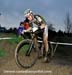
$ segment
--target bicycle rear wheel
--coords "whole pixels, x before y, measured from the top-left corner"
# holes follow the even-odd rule
[[[26,40],[22,40],[17,46],[15,52],[15,58],[17,65],[23,67],[24,68],[28,68],[32,67],[35,63],[38,57],[38,51],[34,49],[36,48],[32,46],[34,46],[34,45],[32,41],[33,40],[28,39]]]

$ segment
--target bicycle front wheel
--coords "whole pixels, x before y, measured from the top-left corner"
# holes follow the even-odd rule
[[[28,68],[32,67],[35,63],[38,57],[38,52],[35,48],[33,43],[32,40],[28,39],[24,40],[22,40],[17,46],[15,52],[15,58],[17,65],[23,67],[24,68]]]

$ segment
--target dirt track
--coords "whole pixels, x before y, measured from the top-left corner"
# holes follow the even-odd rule
[[[58,51],[56,52],[54,57],[53,58],[50,63],[42,63],[42,60],[38,60],[35,65],[31,68],[27,69],[23,69],[23,68],[17,66],[15,62],[14,55],[15,50],[14,52],[14,50],[16,46],[15,44],[13,47],[9,46],[9,44],[6,44],[5,42],[0,45],[1,47],[2,45],[5,46],[6,51],[10,53],[9,54],[8,56],[4,58],[0,58],[0,75],[72,75],[72,54],[70,53],[69,55],[67,51],[67,55],[66,52],[64,56],[62,53],[63,53],[62,50],[59,52]],[[35,71],[41,70],[39,71],[51,71],[48,73],[34,73],[36,74],[28,73],[30,74],[26,73],[22,73],[22,72],[26,70]],[[6,71],[14,71],[14,73],[13,73],[9,72],[11,73],[6,73]],[[18,73],[19,71],[23,71],[20,73]]]

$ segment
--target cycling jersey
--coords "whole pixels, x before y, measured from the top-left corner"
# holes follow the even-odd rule
[[[44,31],[44,35],[45,33],[47,37],[48,35],[48,27],[45,20],[42,16],[38,15],[34,15],[34,18],[31,22],[26,18],[24,22],[28,22],[30,25],[30,27],[33,27],[33,23],[39,26],[41,26],[43,23],[45,26]]]
[[[29,23],[24,23],[24,29],[26,29],[26,30],[30,27]]]
[[[35,24],[40,26],[41,24],[45,24],[46,26],[46,22],[42,16],[38,15],[34,15],[34,22]]]
[[[20,25],[22,25],[24,28],[25,29],[27,30],[30,26],[31,25],[27,22],[21,22]]]
[[[34,21],[33,21],[36,25],[41,26],[43,23],[45,26],[45,27],[43,31],[46,36],[48,36],[48,27],[45,20],[42,16],[38,15],[34,15]]]

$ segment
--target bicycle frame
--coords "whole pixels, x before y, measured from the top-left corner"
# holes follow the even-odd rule
[[[33,40],[31,43],[30,47],[26,54],[28,56],[29,56],[32,50],[32,47],[36,47],[34,44],[34,40],[35,36],[36,36],[35,32],[31,31],[32,32],[29,32],[31,36],[31,38],[28,38],[32,40]],[[41,43],[42,44],[43,43],[42,38],[38,36],[37,39],[37,43]],[[21,36],[24,38],[24,35]],[[25,33],[26,33],[26,32],[25,31]],[[25,37],[25,39],[26,39],[26,38]]]

